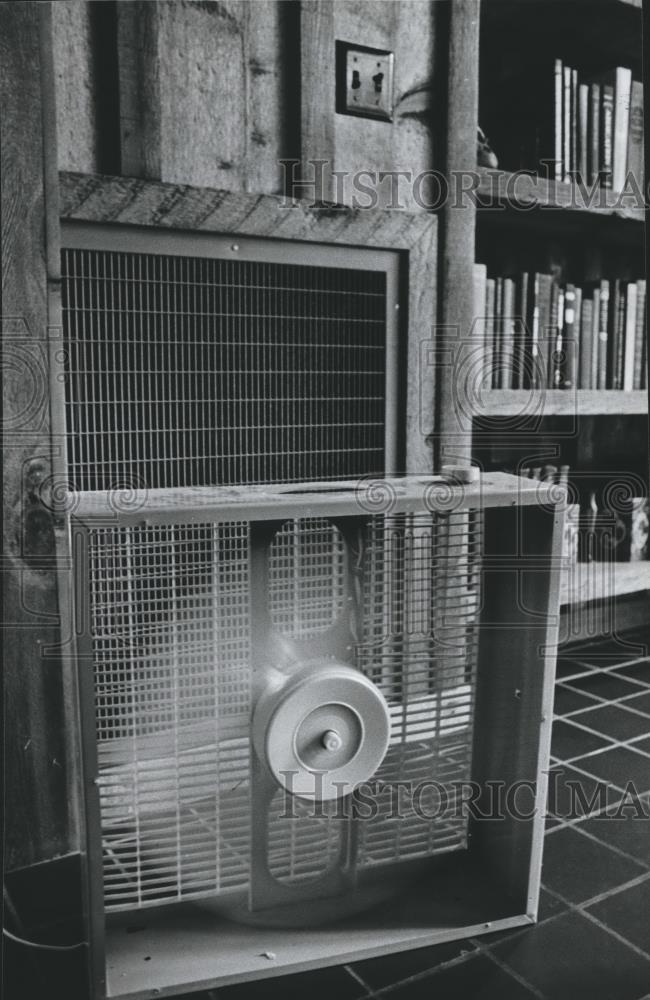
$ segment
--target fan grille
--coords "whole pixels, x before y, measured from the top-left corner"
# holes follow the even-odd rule
[[[251,710],[250,587],[251,530],[247,522],[98,527],[90,530],[90,590],[106,907],[127,908],[248,889],[251,876],[251,796],[249,735]],[[286,521],[268,552],[269,604],[274,632],[307,643],[343,616],[341,594],[349,594],[356,609],[350,627],[350,660],[379,686],[388,701],[392,722],[390,749],[375,776],[374,814],[358,823],[355,863],[360,869],[428,856],[465,846],[468,821],[455,804],[459,788],[470,776],[479,604],[481,517],[477,512],[358,517],[358,529],[343,536],[334,523],[322,518]],[[346,821],[334,816],[283,818],[273,806],[268,817],[268,867],[277,880],[291,884],[319,878],[337,856]],[[396,804],[394,785],[407,781],[420,791]],[[442,793],[448,800],[445,814],[434,809]],[[343,565],[354,580],[343,589]]]
[[[62,259],[63,318],[66,343],[66,410],[70,488],[75,491],[340,479],[380,473],[384,470],[386,391],[387,282],[383,271],[98,250],[64,249]]]

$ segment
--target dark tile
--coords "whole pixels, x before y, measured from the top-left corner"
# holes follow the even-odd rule
[[[593,756],[574,761],[575,766],[588,772],[599,780],[609,782],[624,790],[632,783],[636,792],[642,793],[650,789],[650,759],[622,746]]]
[[[557,659],[556,668],[556,676],[559,678],[575,675],[587,674],[594,669],[590,664],[568,658],[561,657]]]
[[[644,958],[575,910],[555,919],[547,921],[511,939],[503,941],[492,949],[499,959],[523,977],[550,1000],[637,1000],[647,994],[650,981],[650,960]]]
[[[650,685],[650,660],[644,660],[644,661],[626,666],[621,667],[616,670],[616,673]]]
[[[638,696],[627,699],[625,703],[624,703],[626,707],[632,708],[636,711],[644,713],[650,717],[650,693],[646,693]]]
[[[619,740],[629,740],[646,732],[650,731],[650,721],[639,715],[616,705],[609,705],[572,716],[572,721],[582,724],[601,733]]]
[[[419,980],[404,984],[388,994],[391,1000],[431,1000],[435,997],[439,1000],[449,1000],[456,998],[467,1000],[531,1000],[535,995],[506,971],[502,969],[486,955],[473,957],[464,962],[438,972]]]
[[[560,913],[568,908],[568,904],[554,896],[543,887],[540,892],[539,906],[538,909],[537,922],[540,923],[545,920]]]
[[[650,877],[646,881],[623,891],[614,894],[590,907],[589,910],[601,921],[650,955],[650,921],[647,917],[650,913]]]
[[[634,807],[628,806],[622,811],[611,810],[606,814],[586,820],[579,825],[598,839],[632,856],[646,865],[650,866],[650,804],[641,800]]]
[[[334,996],[339,1000],[357,1000],[368,995],[362,986],[342,966],[317,970],[313,972],[278,977],[226,987],[211,991],[215,1000],[276,1000],[279,996],[284,1000],[330,1000]]]
[[[359,962],[351,965],[355,972],[374,990],[396,983],[429,970],[458,957],[464,952],[472,952],[476,950],[475,945],[466,940],[447,942],[439,945],[401,952]]]
[[[606,783],[579,773],[570,766],[558,765],[549,769],[548,812],[563,819],[575,819],[587,816],[595,810],[603,809],[611,802],[620,797],[620,794],[607,788]]]
[[[606,846],[584,835],[574,828],[568,827],[558,831],[545,839],[542,872],[542,882],[545,887],[558,893],[573,903],[580,903],[642,874],[644,869],[640,864],[622,857]]]
[[[555,720],[553,726],[551,752],[553,756],[561,760],[581,756],[606,745],[607,740],[589,733],[567,722]],[[592,713],[580,713],[580,716],[587,716]]]
[[[635,741],[633,747],[640,750],[650,755],[650,737]]]
[[[618,699],[635,693],[637,689],[635,685],[617,674],[596,671],[585,677],[570,682],[572,687],[583,692],[605,699]]]
[[[557,684],[555,693],[554,711],[555,715],[561,716],[574,711],[583,710],[594,704],[594,699],[585,696],[568,688],[561,684]]]

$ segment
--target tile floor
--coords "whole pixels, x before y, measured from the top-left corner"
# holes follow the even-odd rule
[[[537,926],[405,953],[302,975],[203,993],[198,1000],[318,1000],[335,997],[339,1000],[385,997],[395,1000],[527,1000],[641,1000],[650,997],[650,819],[635,817],[636,812],[650,814],[650,643],[638,634],[621,641],[604,641],[564,651],[558,664],[552,758],[554,779],[549,808],[539,919]],[[576,818],[566,819],[567,783],[570,779],[579,781],[584,798]],[[596,794],[605,781],[608,785],[606,802]],[[630,780],[641,798],[631,797]],[[627,809],[619,809],[627,789]]]

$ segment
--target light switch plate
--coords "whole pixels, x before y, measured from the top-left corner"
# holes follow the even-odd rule
[[[341,113],[392,121],[393,109],[393,79],[394,55],[391,51],[373,49],[337,41],[337,111]]]

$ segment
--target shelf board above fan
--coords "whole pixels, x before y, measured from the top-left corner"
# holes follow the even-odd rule
[[[650,589],[650,560],[640,562],[578,563],[563,573],[561,587],[561,605],[579,604],[637,593]]]
[[[493,389],[484,393],[475,409],[475,417],[510,417],[522,415],[539,416],[558,416],[621,415],[648,414],[648,390],[623,391],[617,390],[578,390],[574,392],[562,390],[505,390]]]

